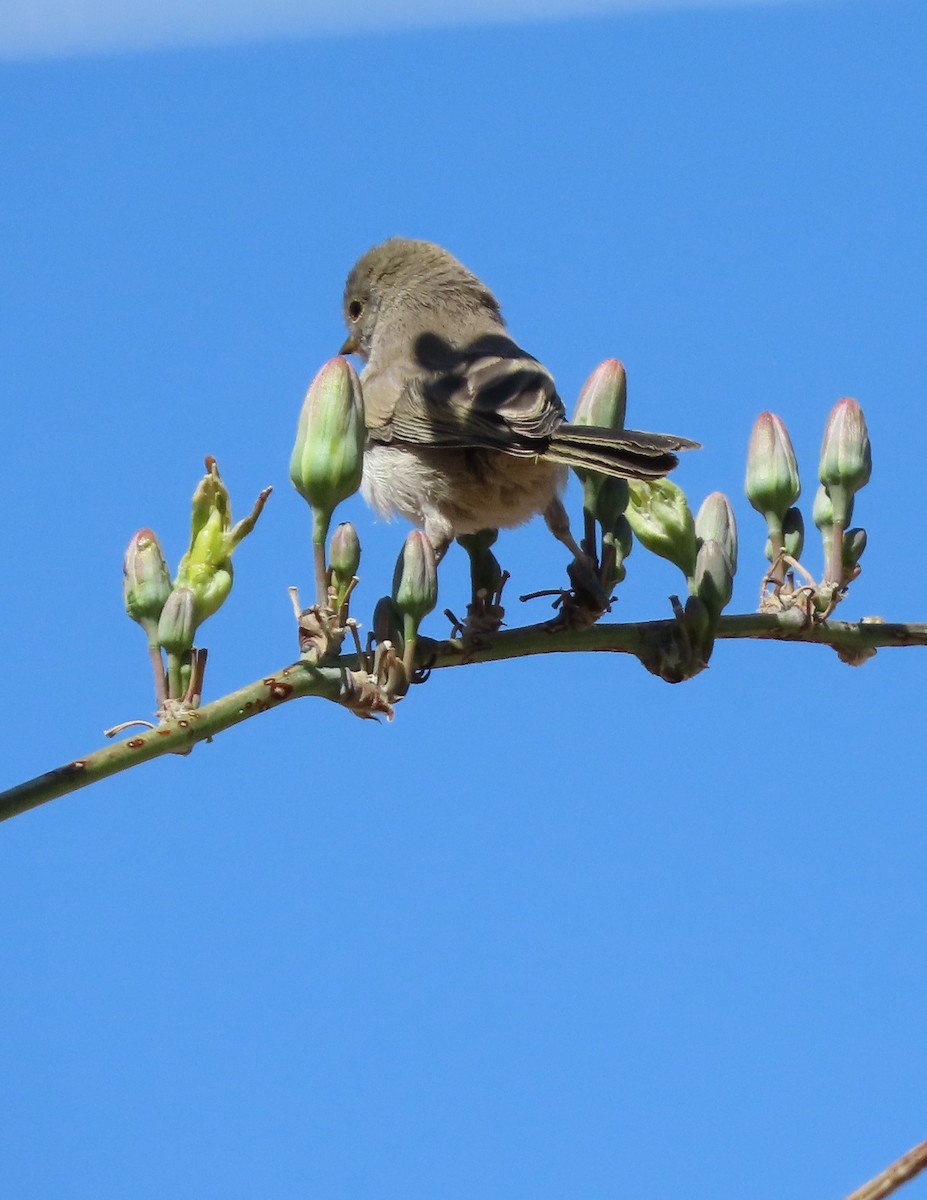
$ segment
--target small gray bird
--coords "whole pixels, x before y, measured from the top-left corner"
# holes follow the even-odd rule
[[[570,466],[596,470],[608,475],[644,480],[660,478],[678,464],[674,451],[698,446],[682,437],[570,425],[550,372],[511,339],[493,293],[444,248],[426,241],[392,238],[364,253],[349,273],[344,294],[344,317],[350,333],[340,352],[357,354],[367,363],[361,375],[368,434],[361,492],[373,509],[386,518],[399,513],[424,530],[440,559],[454,537],[486,529],[516,527],[542,512],[552,532],[578,556],[561,499]]]

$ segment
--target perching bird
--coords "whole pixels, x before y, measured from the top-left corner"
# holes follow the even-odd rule
[[[364,253],[349,273],[344,294],[344,316],[350,333],[340,353],[356,353],[367,363],[361,375],[368,435],[361,491],[369,504],[382,516],[402,515],[424,530],[440,558],[454,537],[490,528],[515,527],[542,512],[553,533],[578,554],[560,498],[571,466],[597,470],[609,475],[644,480],[660,478],[678,464],[674,451],[698,446],[682,437],[570,425],[550,372],[510,338],[493,293],[445,249],[426,241],[392,238]]]

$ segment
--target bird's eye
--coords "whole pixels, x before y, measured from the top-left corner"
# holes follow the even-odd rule
[[[358,300],[352,300],[348,307],[348,314],[351,321],[357,321],[363,312],[363,304]]]

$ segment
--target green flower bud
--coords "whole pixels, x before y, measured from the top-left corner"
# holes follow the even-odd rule
[[[834,514],[832,502],[826,488],[823,484],[818,487],[815,497],[812,512],[813,521],[817,528],[822,531],[833,526],[834,522]]]
[[[797,462],[788,432],[782,420],[772,412],[763,412],[757,419],[752,431],[748,449],[745,491],[752,506],[768,520],[773,517],[775,525],[780,523],[787,509],[794,504],[801,493]]]
[[[195,620],[197,626],[217,611],[230,592],[233,578],[231,555],[238,544],[253,530],[271,489],[262,492],[248,517],[232,526],[229,494],[219,474],[216,460],[210,456],[206,458],[206,473],[195,490],[192,502],[191,537],[189,548],[182,559],[174,583],[174,588],[190,588],[195,602]]]
[[[156,634],[158,620],[171,590],[170,577],[158,539],[151,529],[142,529],[136,533],[130,542],[124,558],[124,601],[127,614],[144,628],[151,638]]]
[[[437,577],[434,550],[426,535],[421,530],[413,530],[408,536],[398,560],[394,574],[392,598],[397,608],[404,618],[410,618],[417,625],[423,617],[433,610],[437,602]]]
[[[783,519],[783,536],[785,552],[797,562],[800,558],[803,550],[804,540],[804,520],[801,511],[794,507],[788,510]]]
[[[335,507],[359,489],[362,475],[364,445],[366,436],[361,388],[355,371],[345,358],[337,357],[325,364],[316,375],[309,388],[300,414],[297,435],[290,463],[290,476],[295,487],[313,508],[317,527],[315,531],[324,540]]]
[[[605,531],[615,528],[625,511],[629,501],[628,480],[604,475],[594,472],[577,472],[583,474],[583,497],[584,509],[593,515]]]
[[[631,554],[634,542],[632,528],[626,516],[622,515],[615,524],[610,534],[606,535],[615,545],[618,559],[622,562]]]
[[[158,631],[158,638],[161,645],[170,655],[181,655],[192,648],[197,623],[195,610],[196,603],[193,591],[187,587],[175,587],[168,597],[160,616]]]
[[[833,510],[833,525],[844,530],[851,520],[854,494],[868,482],[871,472],[871,448],[864,416],[858,403],[850,398],[844,398],[835,405],[829,416],[823,439],[819,468],[819,476],[829,496]],[[827,574],[834,574],[839,564],[839,546],[833,546],[835,560],[830,562]]]
[[[573,423],[578,425],[616,430],[624,427],[627,398],[627,383],[625,369],[618,359],[608,359],[598,366],[584,384],[577,402]],[[583,501],[585,510],[595,517],[604,530],[612,529],[628,504],[628,491],[626,481],[581,468],[574,468],[583,485]]]
[[[689,578],[693,577],[697,551],[694,523],[685,495],[679,487],[667,479],[661,479],[653,482],[629,481],[630,501],[625,515],[635,535],[648,550],[673,562]]]
[[[697,541],[701,543],[713,540],[719,543],[727,556],[733,573],[736,573],[738,548],[736,522],[731,505],[725,494],[717,491],[710,494],[702,504],[695,519],[695,530]]]
[[[611,530],[606,529],[603,533],[603,568],[607,562],[605,554],[610,547],[614,552],[614,560],[603,581],[603,585],[608,590],[623,582],[627,573],[624,563],[633,548],[633,532],[626,516],[620,515]]]
[[[347,586],[356,575],[361,557],[361,547],[356,529],[351,522],[345,522],[338,526],[331,540],[329,559],[336,584]]]
[[[710,651],[713,620],[706,606],[698,596],[691,595],[687,598],[684,610],[684,623],[694,646],[701,650],[706,648]]]
[[[822,444],[819,471],[819,478],[834,499],[835,488],[844,488],[850,496],[867,484],[871,474],[871,447],[864,415],[857,401],[851,398],[843,398],[835,405],[829,416]],[[843,523],[837,513],[837,523]]]
[[[627,380],[624,366],[618,359],[607,359],[594,370],[581,389],[573,419],[573,424],[616,430],[624,428],[627,399]]]
[[[787,510],[782,522],[783,543],[782,548],[786,554],[796,561],[800,560],[804,542],[804,521],[801,511],[794,507]],[[767,539],[765,551],[767,559],[771,562],[774,556],[772,541]]]
[[[845,582],[855,577],[860,559],[867,545],[867,535],[865,530],[861,528],[854,528],[846,531],[843,542],[842,555]]]
[[[732,598],[734,572],[729,557],[719,542],[712,539],[703,542],[698,551],[695,572],[695,593],[704,604],[715,621]]]
[[[374,637],[377,643],[388,641],[401,650],[403,641],[400,615],[391,596],[383,596],[377,603],[374,612],[372,622],[372,629]]]

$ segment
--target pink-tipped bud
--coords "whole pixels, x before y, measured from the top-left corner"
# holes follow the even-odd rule
[[[778,416],[768,411],[760,414],[753,427],[748,448],[745,490],[751,505],[764,516],[771,515],[780,523],[785,513],[797,500],[801,491],[796,458],[786,426]]]

